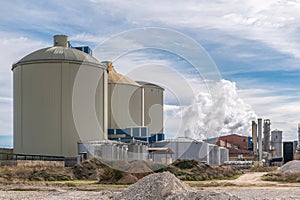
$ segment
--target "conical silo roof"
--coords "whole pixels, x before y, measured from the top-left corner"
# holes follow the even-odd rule
[[[131,85],[140,86],[137,82],[128,77],[117,72],[116,71],[113,66],[112,63],[113,62],[107,62],[108,81],[109,84],[126,84]]]

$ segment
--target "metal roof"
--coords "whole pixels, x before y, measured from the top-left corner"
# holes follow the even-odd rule
[[[142,86],[149,86],[159,88],[164,90],[164,88],[156,84],[148,82],[142,81],[135,81]]]
[[[28,64],[38,62],[51,62],[55,61],[66,62],[70,62],[83,63],[95,65],[99,67],[104,67],[97,59],[87,54],[82,51],[72,48],[57,46],[53,46],[55,47],[51,47],[45,48],[35,51],[24,57],[12,66],[12,70],[19,65],[24,64]]]
[[[177,138],[173,138],[167,139],[160,141],[155,142],[157,143],[172,142],[201,142],[199,143],[203,142],[202,140],[198,140],[190,138],[183,137],[179,137]]]

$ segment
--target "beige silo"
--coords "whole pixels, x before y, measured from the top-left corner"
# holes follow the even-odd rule
[[[33,154],[54,156],[77,157],[77,143],[81,141],[86,141],[103,139],[107,138],[107,125],[106,112],[107,94],[105,94],[107,83],[107,75],[105,71],[105,67],[95,58],[81,51],[68,47],[68,37],[61,35],[54,36],[54,46],[38,50],[26,56],[12,66],[14,85],[14,153],[23,154]],[[92,127],[83,134],[78,132],[74,120],[74,115],[72,105],[73,101],[72,97],[74,83],[79,70],[82,67],[91,74],[97,74],[101,79],[96,86],[95,97],[97,104],[95,107],[95,112],[101,128],[100,132],[96,131]]]
[[[137,82],[141,85],[143,92],[143,115],[144,126],[148,126],[149,134],[164,133],[163,126],[163,110],[164,98],[163,100],[164,94],[164,89],[161,87],[155,84],[146,82],[139,81]]]
[[[120,74],[116,72],[111,62],[103,62],[107,65],[108,81],[108,129],[121,129],[133,127],[139,127],[144,125],[142,120],[143,116],[142,109],[142,102],[143,98],[142,93],[142,89],[139,84],[128,77]]]

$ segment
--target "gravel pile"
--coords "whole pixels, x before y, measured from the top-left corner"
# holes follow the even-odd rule
[[[288,162],[278,169],[277,172],[282,173],[300,173],[300,161],[298,160],[295,160]]]
[[[236,197],[225,193],[221,193],[198,191],[194,190],[184,183],[178,179],[172,174],[168,172],[164,172],[162,173],[158,173],[149,175],[143,178],[120,193],[115,195],[114,198],[116,200],[122,199],[123,200],[130,200],[134,199],[141,200],[161,200],[166,199],[171,200],[175,200],[205,199],[240,199]]]

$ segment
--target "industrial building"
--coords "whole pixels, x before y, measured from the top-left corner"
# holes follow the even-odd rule
[[[84,142],[104,140],[108,139],[112,134],[129,129],[133,131],[130,138],[137,136],[148,138],[150,137],[148,130],[161,134],[159,139],[163,139],[163,88],[156,86],[159,90],[152,93],[148,91],[149,86],[147,84],[141,85],[127,77],[119,74],[114,70],[111,62],[100,62],[90,54],[89,48],[82,47],[73,48],[70,44],[66,35],[56,35],[54,38],[54,46],[38,50],[24,57],[12,66],[14,85],[14,153],[20,154],[75,157],[79,154],[77,144]],[[74,119],[74,114],[72,108],[73,87],[74,87],[76,76],[80,68],[84,68],[88,73],[99,77],[99,81],[96,87],[95,102],[95,107],[96,116],[100,126],[100,131],[92,126],[83,134],[79,134]],[[147,111],[150,110],[151,106],[159,103],[150,120]],[[161,120],[161,123],[150,123],[152,118]],[[88,126],[91,119],[85,119]],[[117,135],[117,139],[123,138]]]
[[[243,156],[245,158],[249,159],[253,159],[254,154],[252,148],[252,138],[249,136],[244,136],[236,134],[233,134],[229,135],[221,136],[217,138],[210,138],[203,141],[222,147],[227,148],[229,151],[229,156],[230,160],[236,160],[239,156]]]
[[[152,160],[156,162],[167,163],[180,159],[195,159],[213,165],[219,165],[228,160],[228,149],[200,141],[185,139],[165,140],[163,122],[164,89],[156,84],[140,81],[135,81],[128,77],[117,72],[112,63],[108,61],[101,62],[92,56],[92,50],[88,47],[72,47],[66,35],[54,35],[54,46],[35,51],[24,57],[12,66],[14,86],[14,154],[23,155],[38,155],[46,157],[63,157],[67,159],[82,159],[90,157],[100,157],[105,160]],[[95,87],[95,97],[90,101],[85,99],[85,90],[84,85],[77,85],[77,77],[83,68],[84,70],[83,82],[88,82],[90,77],[97,77],[98,81]],[[74,102],[75,84],[84,93],[80,93],[85,103],[83,106]],[[80,122],[82,127],[78,126],[77,117],[85,113],[90,114],[96,119],[85,117]],[[92,120],[97,120],[99,127],[93,126]],[[74,114],[74,107],[78,109]]]

